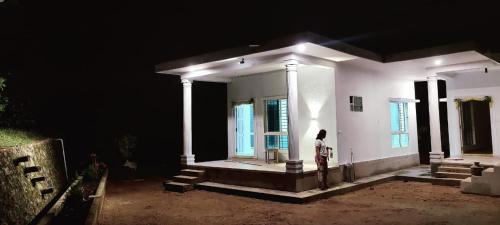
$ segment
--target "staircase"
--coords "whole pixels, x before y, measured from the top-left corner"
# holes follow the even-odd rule
[[[177,192],[184,192],[189,191],[194,189],[194,184],[196,184],[204,181],[204,170],[194,169],[182,169],[180,175],[174,176],[172,180],[168,180],[164,182],[164,186],[165,190]]]
[[[438,167],[438,171],[435,173],[435,177],[440,179],[435,179],[432,183],[436,185],[455,186],[460,186],[460,182],[464,179],[468,178],[471,176],[470,165],[464,164],[442,164]]]
[[[471,193],[485,195],[496,196],[500,196],[500,163],[491,168],[488,168],[482,171],[482,176],[472,176],[468,178],[461,181],[461,191],[465,193]]]

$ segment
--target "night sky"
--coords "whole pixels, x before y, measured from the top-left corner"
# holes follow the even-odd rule
[[[262,43],[268,39],[302,31],[311,31],[383,54],[391,53],[473,39],[494,52],[500,52],[498,29],[499,16],[493,3],[474,1],[327,1],[323,2],[305,1],[268,1],[263,3],[251,1],[216,2],[212,1],[91,1],[37,1],[0,0],[0,73],[10,72],[7,92],[12,101],[23,105],[23,117],[34,119],[35,123],[18,125],[41,131],[52,137],[63,137],[74,164],[91,152],[97,152],[112,164],[121,162],[113,149],[113,138],[124,133],[132,133],[138,137],[138,160],[144,165],[155,166],[168,175],[177,168],[182,146],[182,88],[179,78],[154,74],[154,65],[164,61],[227,48]],[[224,158],[227,150],[225,84],[194,83],[194,139],[198,140],[194,150],[204,160]]]

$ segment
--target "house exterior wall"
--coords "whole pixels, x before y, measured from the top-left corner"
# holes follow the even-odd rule
[[[461,155],[461,144],[459,122],[459,112],[454,102],[456,98],[491,96],[493,103],[490,108],[493,154],[495,156],[500,156],[500,149],[498,149],[500,142],[500,136],[498,132],[500,131],[500,105],[500,71],[496,70],[486,74],[482,71],[463,73],[450,77],[446,78],[447,84],[447,97],[448,121],[450,144],[450,156],[457,156]]]
[[[399,79],[394,76],[387,76],[376,71],[359,67],[352,63],[338,63],[336,69],[336,87],[338,139],[339,164],[344,164],[351,161],[351,150],[355,165],[357,177],[367,176],[393,169],[398,169],[418,164],[418,142],[415,103],[408,103],[409,131],[409,146],[405,148],[391,148],[390,111],[389,98],[402,98],[415,99],[414,83],[413,79]],[[361,96],[363,103],[363,112],[350,112],[349,96]],[[367,169],[365,165],[371,165]]]
[[[409,147],[392,149],[391,144],[389,98],[401,98],[414,99],[414,81],[410,78],[405,79],[387,75],[357,66],[353,63],[338,63],[335,68],[329,68],[314,66],[302,66],[298,68],[299,89],[299,108],[300,158],[306,163],[314,162],[314,150],[313,145],[315,137],[319,129],[326,129],[328,133],[325,143],[334,148],[334,159],[329,162],[343,164],[350,162],[350,153],[352,148],[355,163],[359,166],[358,177],[367,176],[385,171],[398,169],[419,164],[415,103],[408,103],[409,117],[409,132],[410,138]],[[264,144],[264,122],[263,99],[269,97],[286,96],[286,75],[284,70],[235,78],[228,86],[228,135],[229,157],[233,157],[235,144],[234,121],[232,110],[232,101],[255,99],[255,145],[258,159],[265,159]],[[351,112],[349,102],[350,95],[363,96],[363,112]],[[281,159],[287,159],[287,152],[282,152]]]

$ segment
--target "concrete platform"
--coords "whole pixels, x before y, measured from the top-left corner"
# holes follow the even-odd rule
[[[301,192],[317,188],[317,168],[315,164],[304,164],[304,173],[286,173],[286,167],[285,163],[267,164],[263,161],[255,160],[220,160],[205,162],[188,164],[187,169],[196,170],[201,170],[205,171],[202,180],[222,184],[266,189],[291,192]],[[336,165],[330,164],[329,167],[328,177],[329,185],[334,185],[342,182],[343,176],[341,168]]]
[[[275,201],[291,203],[305,203],[338,195],[343,194],[389,181],[394,180],[409,181],[426,182],[434,184],[449,186],[459,186],[461,179],[445,179],[435,178],[431,176],[430,170],[429,166],[420,166],[377,175],[359,179],[352,183],[343,182],[331,187],[326,190],[314,189],[305,191],[297,192],[284,191],[261,188],[242,186],[238,185],[224,184],[216,182],[204,182],[194,185],[198,189],[212,191],[249,197]]]
[[[442,164],[453,164],[458,165],[469,166],[469,167],[475,162],[480,162],[481,165],[488,167],[493,167],[496,163],[500,163],[500,157],[496,157],[489,155],[465,155],[461,157],[452,157],[443,159]]]
[[[271,163],[269,164],[264,161],[260,160],[244,159],[232,159],[228,160],[220,160],[204,162],[189,163],[189,168],[200,168],[205,169],[209,168],[218,169],[224,169],[245,170],[252,171],[265,172],[286,173],[286,163]],[[313,172],[317,170],[316,164],[312,163],[303,163],[303,172]],[[329,163],[329,168],[333,168],[338,167],[338,164]]]
[[[342,183],[325,190],[316,189],[299,192],[292,192],[250,187],[224,184],[213,182],[204,182],[194,185],[198,189],[218,192],[262,199],[290,203],[305,203],[333,196],[347,193],[391,180],[396,180],[395,176],[392,174],[382,174],[374,176],[360,179],[353,183]]]

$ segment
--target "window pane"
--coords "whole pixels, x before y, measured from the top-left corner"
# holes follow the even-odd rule
[[[280,143],[279,141],[280,149],[288,149],[288,136],[284,135],[279,136],[280,138]]]
[[[276,132],[280,131],[280,126],[279,128],[280,123],[279,118],[279,104],[278,100],[267,100],[265,106],[266,104],[266,111],[267,125],[266,127],[268,132]]]
[[[404,132],[408,132],[408,103],[405,102],[404,105],[404,128],[405,126]]]
[[[287,99],[281,99],[279,100],[280,108],[279,106],[280,126],[280,131],[283,132],[287,132],[288,128],[287,110]]]
[[[391,122],[391,130],[392,132],[396,132],[400,131],[399,111],[398,103],[394,102],[391,102],[390,104]]]
[[[271,135],[266,135],[265,138],[265,145],[266,149],[278,149],[279,147],[279,136]]]
[[[405,133],[406,134],[402,134],[401,133],[400,138],[401,147],[408,147],[409,145],[409,134]]]
[[[394,134],[396,135],[392,135],[392,148],[398,148],[402,147],[400,145],[400,135],[398,134]]]

